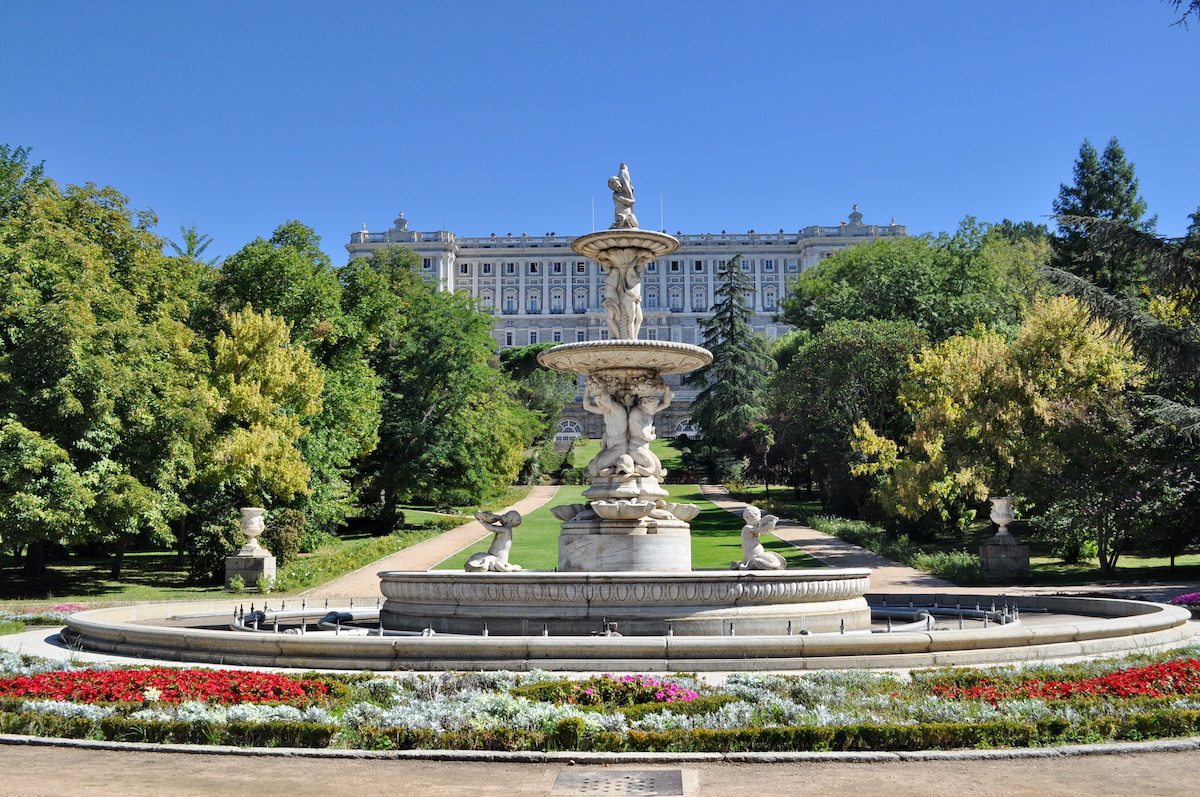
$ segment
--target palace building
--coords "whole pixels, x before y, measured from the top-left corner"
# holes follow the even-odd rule
[[[596,261],[581,258],[569,248],[575,236],[541,235],[461,237],[447,230],[424,232],[410,230],[402,212],[392,228],[383,232],[355,231],[346,247],[351,258],[366,257],[376,249],[399,245],[415,250],[421,259],[421,273],[444,290],[468,291],[495,315],[492,332],[500,349],[547,342],[564,343],[608,339],[608,329],[603,308],[604,276]],[[754,279],[753,328],[771,339],[784,332],[787,326],[773,319],[792,278],[840,249],[881,238],[907,236],[903,225],[866,225],[856,205],[847,222],[834,226],[809,226],[794,232],[674,233],[680,244],[675,253],[647,265],[642,282],[642,338],[703,345],[703,334],[697,322],[711,313],[719,268],[740,254],[740,267]],[[671,408],[656,417],[660,437],[695,433],[687,412],[695,391],[678,389]],[[559,425],[560,437],[600,436],[599,419],[584,412],[578,400],[568,407]]]

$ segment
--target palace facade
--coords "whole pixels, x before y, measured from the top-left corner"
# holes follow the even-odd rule
[[[351,258],[365,257],[377,249],[398,245],[413,249],[421,257],[421,273],[444,290],[466,290],[494,313],[493,334],[500,349],[546,342],[562,343],[608,339],[608,329],[603,308],[604,275],[596,261],[582,258],[569,248],[575,236],[541,235],[461,237],[447,230],[421,232],[410,230],[402,212],[392,228],[383,232],[355,231],[346,247]],[[773,319],[792,278],[838,251],[863,242],[908,235],[903,225],[866,225],[856,205],[847,222],[834,226],[808,226],[795,232],[759,233],[674,233],[680,244],[677,251],[648,265],[642,281],[642,338],[703,345],[703,335],[697,321],[710,315],[719,269],[741,254],[740,268],[754,279],[753,328],[771,339],[786,330],[786,325]],[[659,436],[695,433],[687,412],[695,391],[678,389],[671,409],[656,416]],[[559,425],[560,436],[600,436],[599,419],[584,412],[578,400],[568,407]]]

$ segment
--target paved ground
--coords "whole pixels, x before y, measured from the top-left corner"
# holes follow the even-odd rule
[[[617,788],[624,773],[657,770],[660,778],[676,770],[683,788],[669,793],[710,797],[717,795],[771,797],[842,795],[849,797],[1111,797],[1143,796],[1192,797],[1197,793],[1195,773],[1200,764],[1200,751],[1022,759],[934,760],[849,763],[786,763],[764,764],[681,761],[677,763],[587,765],[573,767],[567,764],[259,757],[0,746],[0,797],[146,797],[242,794],[258,797],[359,797],[409,795],[428,797],[609,794],[665,794]],[[578,789],[582,777],[592,778],[592,790]],[[576,780],[576,789],[563,789],[569,779]]]

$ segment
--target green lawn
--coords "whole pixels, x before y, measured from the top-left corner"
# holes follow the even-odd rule
[[[81,557],[72,555],[67,560],[50,562],[46,576],[36,581],[28,580],[16,566],[0,567],[0,600],[14,600],[117,603],[218,598],[228,595],[220,585],[198,584],[189,579],[186,563],[173,552],[127,552],[120,580],[110,579],[111,558],[103,557]],[[316,586],[439,533],[441,528],[427,527],[407,530],[396,534],[376,536],[365,533],[345,535],[309,554],[301,554],[295,561],[280,567],[277,576],[282,588],[277,594],[286,595]]]
[[[730,562],[741,559],[740,530],[743,525],[740,518],[703,499],[696,485],[665,485],[674,501],[693,503],[701,506],[701,512],[691,523],[693,569],[729,569]],[[552,506],[586,502],[582,495],[587,486],[562,486],[552,502],[528,514],[514,533],[510,561],[530,570],[552,570],[558,565],[558,535],[561,524],[549,511]],[[822,566],[820,562],[773,536],[764,537],[764,546],[785,556],[791,568]],[[462,570],[471,554],[487,550],[492,540],[491,536],[437,565],[438,570]]]

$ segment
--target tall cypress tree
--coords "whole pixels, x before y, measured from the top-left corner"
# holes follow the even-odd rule
[[[711,317],[699,322],[704,334],[704,344],[712,353],[714,358],[711,364],[690,374],[683,384],[703,387],[692,406],[692,418],[703,430],[702,448],[713,454],[730,454],[741,437],[766,414],[765,389],[775,369],[775,363],[764,339],[753,331],[750,321],[754,314],[752,303],[754,285],[752,277],[741,269],[742,257],[738,255],[726,263],[719,271]]]
[[[1120,294],[1133,292],[1145,282],[1145,275],[1135,259],[1117,251],[1104,258],[1096,257],[1091,241],[1087,218],[1116,221],[1147,233],[1154,230],[1156,218],[1143,219],[1148,206],[1140,194],[1133,164],[1127,160],[1117,138],[1112,137],[1101,155],[1086,138],[1074,167],[1074,183],[1070,186],[1062,184],[1053,205],[1058,221],[1058,235],[1054,240],[1055,263],[1057,267],[1089,280],[1106,291]]]

